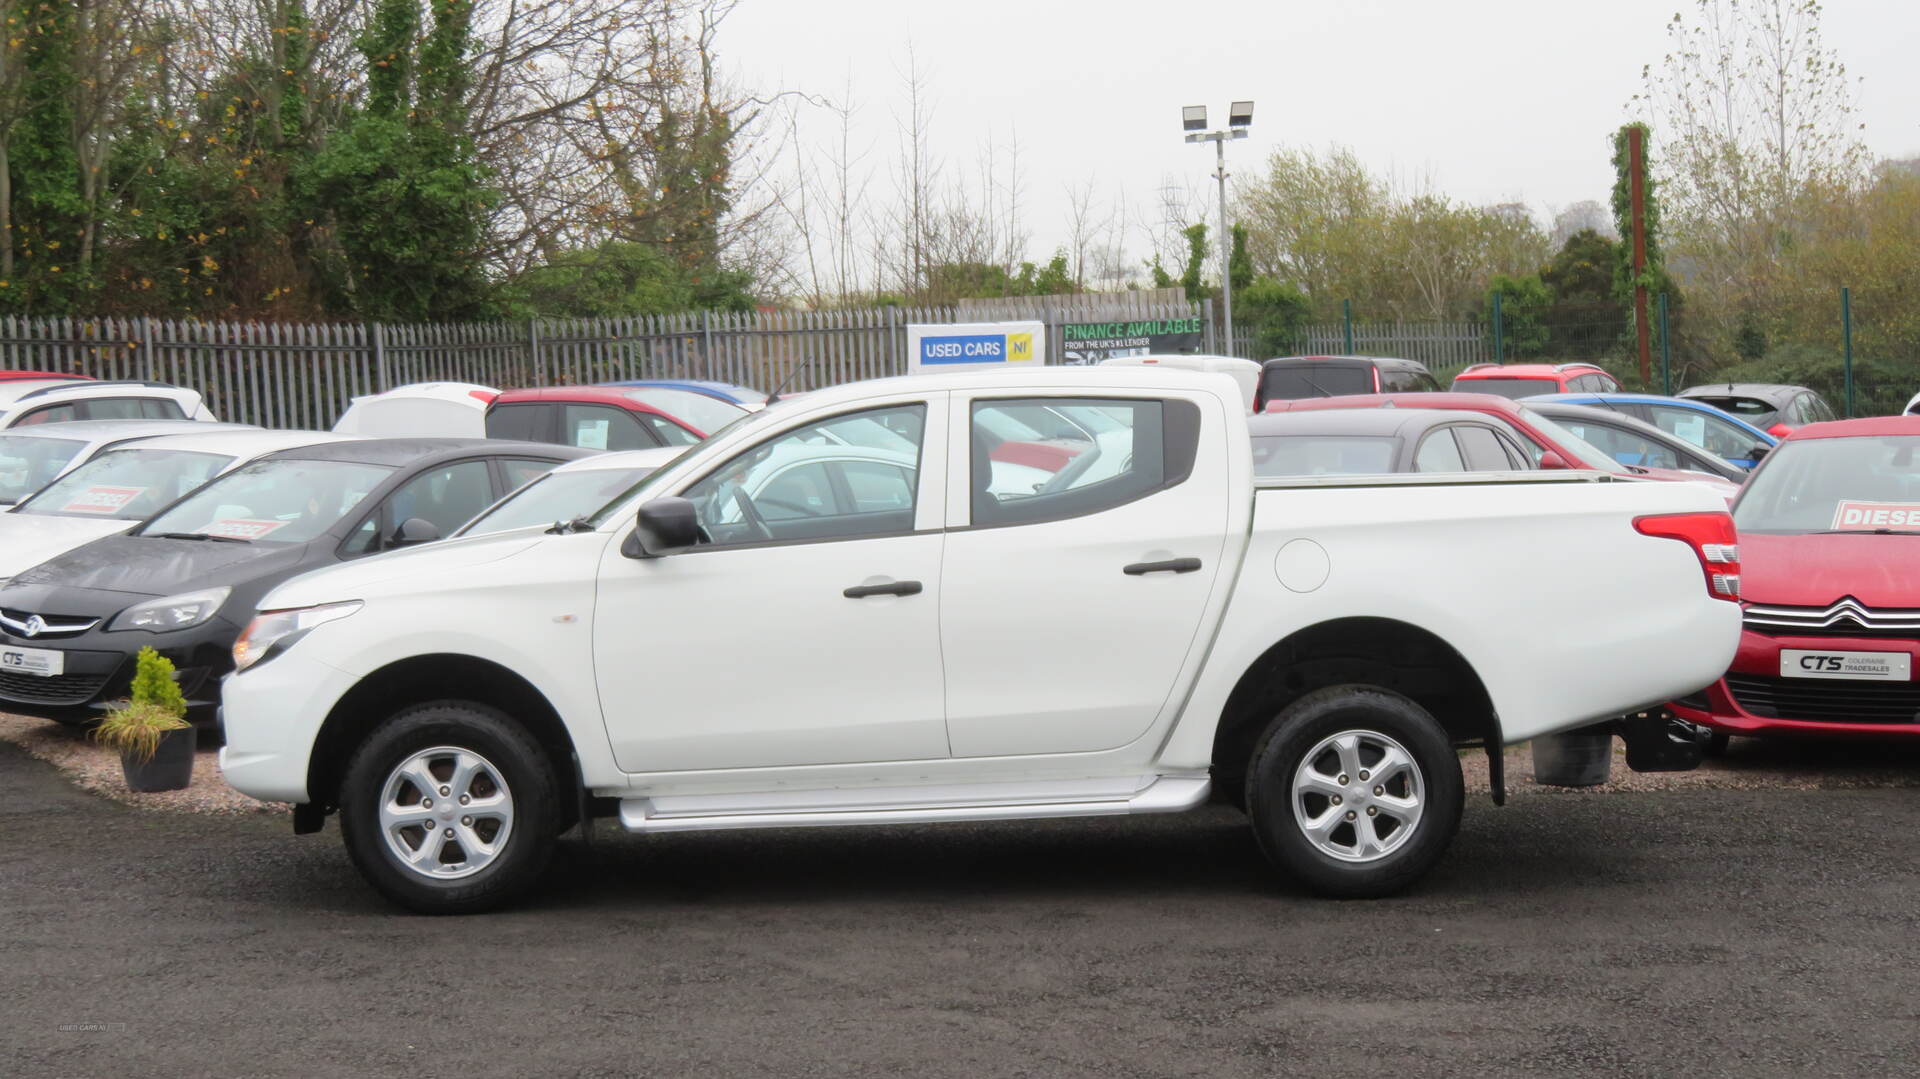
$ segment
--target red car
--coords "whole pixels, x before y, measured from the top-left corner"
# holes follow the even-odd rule
[[[1595,364],[1582,362],[1559,364],[1477,364],[1470,366],[1457,375],[1449,388],[1454,391],[1498,394],[1503,397],[1520,398],[1544,394],[1584,392],[1618,392],[1621,386],[1611,375]]]
[[[1265,411],[1272,412],[1337,408],[1371,408],[1389,405],[1406,408],[1467,410],[1497,416],[1513,427],[1524,438],[1535,468],[1579,468],[1638,476],[1650,480],[1698,482],[1716,486],[1730,500],[1737,488],[1734,484],[1696,472],[1622,465],[1607,452],[1583,440],[1545,416],[1517,401],[1493,394],[1443,392],[1433,393],[1358,395],[1269,402]]]
[[[1739,541],[1745,628],[1731,669],[1712,688],[1670,705],[1676,714],[1715,731],[1710,748],[1724,749],[1728,735],[1789,735],[1920,736],[1920,684],[1913,679],[1920,662],[1920,484],[1920,417],[1901,416],[1813,424],[1796,429],[1765,459],[1744,488],[1733,510]]]
[[[545,442],[602,450],[628,450],[694,444],[749,412],[744,408],[705,394],[661,387],[569,386],[504,391],[489,404],[485,416],[486,438]]]

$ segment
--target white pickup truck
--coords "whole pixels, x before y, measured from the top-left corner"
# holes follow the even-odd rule
[[[1561,472],[1255,480],[1241,394],[1225,376],[1109,367],[877,380],[814,392],[739,420],[586,518],[451,541],[325,569],[277,587],[239,643],[225,694],[225,777],[243,793],[293,803],[296,832],[313,832],[336,809],[352,861],[391,900],[424,912],[472,911],[503,903],[536,882],[561,831],[601,815],[636,833],[1181,812],[1214,798],[1243,807],[1266,854],[1310,888],[1340,896],[1382,895],[1415,880],[1444,853],[1463,810],[1458,746],[1484,746],[1497,766],[1500,745],[1607,721],[1710,685],[1730,663],[1739,634],[1738,555],[1723,498],[1704,487]],[[1636,759],[1659,757],[1657,722],[1624,728]]]

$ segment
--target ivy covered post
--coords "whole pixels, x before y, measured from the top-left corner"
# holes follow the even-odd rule
[[[1616,180],[1612,195],[1612,207],[1618,232],[1629,240],[1621,245],[1614,283],[1616,296],[1630,303],[1632,329],[1642,386],[1651,383],[1651,328],[1648,299],[1653,293],[1672,292],[1661,251],[1658,203],[1650,173],[1647,125],[1635,122],[1622,126],[1613,137]]]

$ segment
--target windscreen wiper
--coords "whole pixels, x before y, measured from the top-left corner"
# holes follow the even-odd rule
[[[586,516],[578,516],[568,521],[557,521],[545,530],[545,534],[562,535],[578,533],[592,530],[593,526]]]
[[[252,541],[237,537],[211,534],[199,532],[163,532],[159,533],[142,533],[142,535],[156,538],[224,542],[246,544]]]

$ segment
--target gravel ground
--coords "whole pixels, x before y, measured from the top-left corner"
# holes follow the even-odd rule
[[[334,830],[299,838],[271,817],[138,812],[77,790],[52,768],[0,743],[0,1076],[124,1075],[1052,1077],[1382,1075],[1403,1079],[1563,1075],[1791,1077],[1911,1074],[1920,1055],[1920,803],[1909,789],[1623,791],[1604,796],[1520,794],[1504,809],[1473,798],[1449,857],[1408,895],[1346,904],[1310,898],[1264,869],[1242,818],[1220,808],[1167,817],[630,837],[604,826],[594,844],[564,843],[545,888],[516,910],[469,918],[408,917],[383,904],[353,874]]]
[[[289,808],[283,804],[259,802],[228,787],[219,772],[216,749],[203,747],[197,752],[192,783],[187,790],[140,794],[126,788],[118,755],[96,744],[81,730],[43,719],[0,713],[0,740],[14,743],[32,756],[55,766],[66,778],[80,788],[125,804],[146,808],[230,815],[279,812]]]

